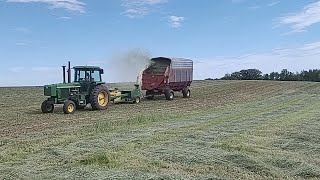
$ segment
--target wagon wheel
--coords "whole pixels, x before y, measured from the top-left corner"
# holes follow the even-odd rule
[[[189,98],[191,94],[191,92],[189,88],[186,88],[182,90],[183,96],[185,98]]]
[[[141,100],[140,97],[137,96],[134,100],[135,105],[136,104],[140,103]]]
[[[166,90],[165,93],[165,98],[168,100],[173,100],[174,96],[174,92],[171,90]]]
[[[153,99],[154,99],[154,91],[152,90],[147,90],[146,93],[146,98],[150,100]]]

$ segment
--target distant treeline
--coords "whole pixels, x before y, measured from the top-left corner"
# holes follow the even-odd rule
[[[242,70],[238,72],[235,72],[231,74],[227,74],[223,77],[219,79],[222,80],[269,80],[290,81],[309,81],[320,82],[320,70],[318,69],[311,69],[308,71],[295,72],[291,72],[286,69],[283,69],[280,73],[278,72],[272,72],[269,74],[263,74],[260,70],[256,69],[245,69],[247,70]]]

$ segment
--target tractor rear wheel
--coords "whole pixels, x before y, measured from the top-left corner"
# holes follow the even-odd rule
[[[174,96],[174,92],[171,90],[166,90],[165,92],[165,96],[166,100],[173,100]]]
[[[108,106],[110,102],[110,93],[107,87],[102,85],[99,85],[92,89],[90,96],[90,102],[93,110],[102,110],[107,109]]]
[[[54,110],[54,104],[48,102],[50,101],[46,100],[42,103],[41,108],[42,112],[45,113],[52,113]]]
[[[189,98],[191,93],[190,89],[186,88],[182,90],[183,96],[185,98]]]
[[[68,100],[64,103],[63,110],[65,114],[72,114],[74,113],[76,109],[76,105],[73,101],[69,100]]]

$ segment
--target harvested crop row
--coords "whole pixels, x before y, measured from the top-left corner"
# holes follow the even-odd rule
[[[11,94],[4,97],[4,102],[14,102],[10,104],[3,104],[1,110],[2,117],[0,127],[1,128],[0,137],[12,136],[15,137],[28,133],[46,131],[54,129],[65,131],[65,127],[73,131],[77,125],[86,126],[94,125],[98,120],[113,121],[117,121],[117,119],[127,119],[133,116],[170,114],[185,113],[215,107],[247,102],[256,99],[267,98],[279,94],[286,93],[293,89],[299,89],[304,84],[298,83],[260,82],[252,81],[245,82],[235,81],[196,81],[192,87],[192,98],[188,99],[183,99],[181,94],[177,94],[176,100],[168,102],[162,96],[158,97],[154,100],[146,100],[137,105],[127,104],[119,104],[111,105],[108,110],[96,112],[88,110],[80,111],[72,116],[66,116],[61,113],[59,108],[54,114],[42,114],[39,108],[39,104],[43,101],[42,88],[33,87],[21,88],[1,88],[2,94]],[[19,102],[12,99],[21,99]]]

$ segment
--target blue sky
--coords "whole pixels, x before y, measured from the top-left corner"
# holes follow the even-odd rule
[[[304,69],[319,68],[320,62],[320,0],[314,0],[185,0],[49,0],[0,0],[0,50],[1,71],[0,86],[23,85],[42,85],[61,81],[61,66],[69,60],[75,65],[98,65],[105,69],[104,79],[108,82],[133,81],[141,64],[138,57],[149,56],[161,56],[191,58],[195,62],[194,78],[198,79],[222,77],[226,73],[248,68],[257,68],[266,73],[287,68],[292,71],[299,71]],[[127,58],[132,58],[132,54],[136,55],[130,62],[131,69],[125,63]]]

